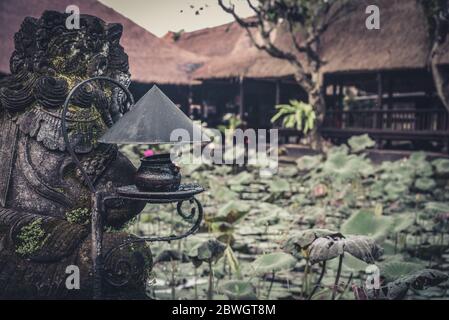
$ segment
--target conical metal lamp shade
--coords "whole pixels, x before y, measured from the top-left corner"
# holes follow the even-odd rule
[[[210,140],[202,131],[200,126],[196,125],[155,85],[134,105],[134,107],[115,123],[98,141],[102,143],[115,144],[171,144],[179,142],[172,134],[175,130],[183,129],[186,137],[188,133],[188,139],[183,138],[182,142],[209,142]]]

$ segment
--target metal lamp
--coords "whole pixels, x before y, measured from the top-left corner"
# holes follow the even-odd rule
[[[203,143],[210,141],[208,137],[202,133],[201,128],[193,123],[157,86],[153,86],[138,102],[134,104],[134,99],[128,88],[116,80],[106,77],[94,77],[78,83],[69,93],[64,103],[62,115],[62,132],[66,146],[75,164],[81,172],[86,183],[92,194],[92,253],[94,284],[93,282],[94,298],[102,297],[103,265],[113,251],[136,242],[170,241],[184,238],[198,230],[202,220],[203,212],[201,204],[194,196],[204,191],[202,187],[196,184],[181,184],[181,179],[178,168],[171,162],[169,154],[157,155],[141,159],[141,165],[136,175],[136,184],[117,188],[116,193],[112,194],[104,190],[97,190],[78,159],[70,143],[67,129],[66,116],[71,98],[78,89],[89,82],[100,81],[112,83],[124,91],[128,100],[127,112],[97,141],[101,143],[114,144],[144,144],[148,145],[177,143],[172,134],[174,130],[181,129],[188,134],[189,140],[181,142]],[[193,224],[191,228],[183,234],[177,235],[150,237],[144,237],[130,240],[115,247],[102,254],[103,222],[105,213],[105,201],[112,199],[123,199],[153,203],[177,203],[177,213],[186,221]],[[182,204],[187,200],[190,204],[190,213],[183,213]],[[121,287],[122,284],[112,284]]]
[[[177,143],[176,136],[172,134],[177,130],[181,130],[188,139],[181,142],[196,143],[203,143],[209,141],[208,137],[202,133],[201,128],[193,123],[155,84],[142,98],[99,139],[99,142],[111,144],[143,144],[148,145]],[[180,185],[181,177],[179,170],[170,160],[170,154],[160,154],[149,157],[145,157],[141,159],[141,165],[136,175],[135,184],[138,189],[144,191],[162,192],[167,191],[174,191],[178,189]]]

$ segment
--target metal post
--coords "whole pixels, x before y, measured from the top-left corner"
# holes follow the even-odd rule
[[[92,210],[91,225],[91,231],[92,250],[91,255],[93,262],[93,295],[94,299],[100,299],[102,292],[102,272],[103,266],[102,257],[103,217],[104,210],[103,203],[103,194],[97,192],[93,182],[81,164],[70,142],[67,127],[67,121],[66,117],[70,101],[74,93],[82,86],[93,81],[105,81],[116,85],[124,91],[131,105],[134,105],[134,100],[133,96],[126,86],[116,80],[106,77],[99,76],[84,80],[73,87],[67,96],[63,106],[63,110],[61,116],[61,129],[67,150],[71,156],[73,161],[80,171],[91,193]]]
[[[93,274],[93,299],[102,299],[102,277],[103,269],[102,250],[103,228],[103,215],[104,211],[103,202],[103,196],[101,192],[97,192],[92,195],[92,217],[91,222],[92,244],[91,242],[92,250]]]

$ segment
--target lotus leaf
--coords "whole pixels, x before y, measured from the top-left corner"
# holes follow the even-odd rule
[[[306,248],[312,244],[315,240],[321,237],[331,236],[332,237],[344,237],[338,232],[333,231],[326,229],[309,229],[305,230],[297,231],[288,236],[286,240],[283,245],[283,249],[295,254]]]
[[[252,262],[252,266],[254,270],[257,274],[263,274],[282,271],[285,270],[289,270],[293,268],[296,264],[297,260],[291,255],[287,253],[281,252],[276,252],[274,253],[266,254],[258,257],[256,260]]]
[[[222,293],[226,295],[229,299],[234,300],[252,300],[256,299],[256,291],[254,287],[251,283],[247,281],[235,280],[229,280],[222,283],[219,289]]]
[[[386,286],[382,287],[380,291],[381,295],[380,298],[392,300],[403,299],[406,295],[409,289],[418,290],[424,290],[428,288],[436,286],[448,280],[449,278],[447,274],[436,270],[430,269],[424,269],[403,277],[387,284]],[[373,290],[368,290],[368,296],[373,299],[377,297],[376,296]]]
[[[441,202],[429,202],[425,204],[425,209],[427,212],[436,213],[448,213],[449,211],[449,204]]]
[[[364,150],[375,146],[375,141],[371,139],[368,135],[369,134],[365,134],[357,136],[353,136],[348,140],[348,144],[350,147],[352,152],[357,153]]]
[[[398,214],[394,216],[394,224],[393,231],[396,233],[402,232],[410,228],[415,222],[415,215],[412,213],[406,213],[404,214]]]
[[[188,255],[197,268],[203,262],[215,262],[219,260],[223,255],[226,248],[224,244],[217,240],[213,239],[210,239],[193,247],[190,251]]]
[[[364,235],[372,237],[377,240],[382,240],[386,238],[391,231],[394,225],[394,219],[389,216],[376,216],[371,212],[362,210],[357,212],[350,216],[348,220],[342,225],[341,230],[343,234]]]
[[[385,278],[386,282],[390,282],[396,280],[401,277],[408,275],[419,270],[423,269],[423,264],[421,263],[408,262],[396,259],[390,259],[390,258],[385,261],[379,264],[380,274]]]
[[[431,191],[436,188],[436,183],[433,179],[425,177],[421,177],[423,178],[418,178],[415,182],[415,188],[421,191],[427,192]]]
[[[275,193],[289,192],[290,190],[290,185],[288,181],[284,179],[281,179],[277,178],[279,179],[274,179],[269,182],[269,186],[270,192]]]
[[[246,171],[244,171],[232,177],[226,182],[230,185],[247,185],[251,183],[254,179],[254,176],[250,173]]]
[[[384,188],[384,191],[386,195],[386,199],[389,200],[393,201],[399,199],[402,195],[406,193],[409,189],[407,185],[403,183],[394,181],[390,181],[392,182],[387,183]]]
[[[341,255],[346,252],[359,259],[367,263],[374,263],[382,254],[382,248],[376,244],[375,240],[369,237],[365,236],[332,237],[327,236],[318,238],[308,247],[309,262],[313,264],[318,262],[330,260]]]
[[[215,221],[225,221],[229,223],[233,223],[241,218],[249,212],[251,208],[247,201],[234,200],[230,201],[219,208],[217,215],[210,220]]]
[[[436,173],[439,175],[445,175],[449,174],[449,159],[440,158],[433,161],[432,160],[432,164],[435,168]]]
[[[313,169],[315,169],[320,166],[322,160],[322,156],[321,155],[317,155],[313,156],[306,155],[301,157],[296,161],[297,167],[300,171],[309,171]]]
[[[289,178],[294,177],[298,174],[298,170],[296,167],[290,166],[284,166],[286,167],[281,167],[278,169],[278,173],[280,177]]]

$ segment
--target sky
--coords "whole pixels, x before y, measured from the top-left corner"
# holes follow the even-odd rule
[[[160,37],[169,31],[179,31],[183,29],[186,31],[192,31],[208,27],[212,27],[230,22],[234,20],[232,16],[223,11],[218,4],[218,0],[98,0],[101,2],[127,17],[139,25],[145,28],[155,35]],[[243,17],[247,17],[253,15],[253,13],[247,4],[246,0],[232,0],[239,15]],[[224,0],[225,3],[230,0]]]

